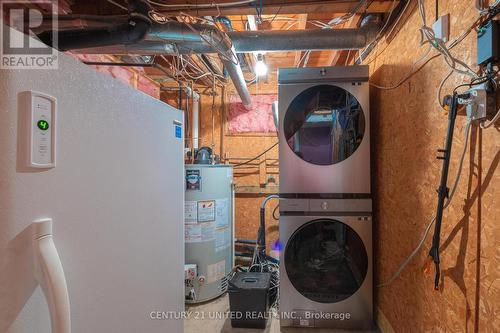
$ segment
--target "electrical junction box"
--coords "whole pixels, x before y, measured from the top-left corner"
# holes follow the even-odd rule
[[[496,113],[497,109],[496,94],[491,92],[488,88],[488,83],[483,83],[483,84],[473,87],[465,92],[469,94],[469,98],[459,99],[459,104],[465,105],[466,109],[467,116],[470,120],[475,121],[481,121],[486,119]]]
[[[450,28],[450,14],[446,14],[446,15],[441,16],[433,23],[432,28],[434,32],[436,38],[440,39],[444,42],[446,42],[449,40]]]
[[[197,265],[195,264],[185,264],[184,270],[185,276],[185,280],[193,280],[196,278],[197,274]]]
[[[478,65],[483,65],[491,62],[494,63],[498,63],[500,59],[500,51],[499,47],[500,41],[499,29],[500,29],[498,20],[493,20],[482,26],[479,28],[477,38],[477,61]]]
[[[480,86],[469,89],[467,92],[471,96],[467,99],[460,99],[458,103],[463,104],[466,106],[467,117],[473,121],[485,119],[487,111],[487,92],[485,88]]]
[[[23,132],[19,133],[24,144],[25,149],[22,153],[27,168],[47,169],[55,167],[56,161],[56,115],[57,107],[55,98],[46,94],[34,91],[25,91],[19,94],[19,101],[20,107],[19,109]]]

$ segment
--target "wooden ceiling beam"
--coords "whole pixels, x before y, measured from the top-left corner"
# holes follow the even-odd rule
[[[326,62],[326,66],[334,66],[338,65],[343,56],[349,52],[348,50],[332,50]],[[346,28],[356,28],[359,23],[361,19],[361,15],[359,14],[355,14],[357,15],[354,15],[345,23],[343,27]]]
[[[307,22],[307,14],[299,14],[298,17],[297,30],[303,30],[306,28]],[[294,63],[294,67],[297,67],[299,64],[300,60],[302,56],[302,51],[297,51],[295,52]]]
[[[262,15],[274,15],[279,12],[281,14],[325,13],[347,13],[352,11],[358,3],[358,0],[289,0],[285,1],[281,0],[265,0],[263,4]],[[235,6],[229,7],[213,6],[206,8],[174,8],[155,6],[158,11],[171,15],[181,12],[196,16],[238,15],[252,15],[256,13],[255,6],[249,4],[247,5]],[[394,1],[390,0],[380,0],[370,3],[365,11],[368,13],[382,13],[391,11]],[[194,4],[213,4],[214,0],[199,0],[190,2]],[[189,3],[187,0],[170,0],[168,5]],[[235,0],[218,0],[217,3],[221,4]],[[396,0],[396,5],[400,2]]]

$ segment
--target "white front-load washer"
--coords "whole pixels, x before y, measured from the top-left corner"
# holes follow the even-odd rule
[[[372,237],[372,205],[370,199],[280,199],[280,217],[279,230],[282,247],[280,255],[280,267],[279,306],[281,326],[310,327],[329,327],[343,329],[370,330],[373,325],[373,280]]]
[[[370,125],[368,66],[350,66],[344,67],[294,68],[283,68],[278,71],[279,93],[278,101],[279,119],[280,196],[285,197],[312,197],[308,194],[322,194],[321,197],[368,198],[371,191],[370,184]]]

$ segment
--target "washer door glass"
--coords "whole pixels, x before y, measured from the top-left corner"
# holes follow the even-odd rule
[[[289,146],[297,156],[307,162],[318,165],[330,165],[341,162],[353,154],[361,143],[365,130],[365,119],[363,111],[359,102],[352,94],[340,87],[331,85],[318,85],[305,90],[295,97],[286,112],[284,120],[284,136]]]
[[[313,301],[321,303],[335,303],[346,299],[355,293],[361,286],[366,276],[368,267],[368,259],[366,249],[359,235],[349,226],[339,221],[328,219],[320,219],[309,222],[294,232],[288,242],[285,251],[285,267],[287,275],[295,289],[305,297]]]

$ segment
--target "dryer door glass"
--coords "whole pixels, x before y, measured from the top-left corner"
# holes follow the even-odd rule
[[[349,226],[339,221],[328,219],[318,219],[305,224],[292,235],[285,248],[285,267],[287,276],[296,290],[309,299],[321,303],[335,303],[347,299],[359,289],[366,277],[368,266],[368,256],[363,242],[357,233]]]
[[[285,113],[283,131],[288,144],[296,155],[307,162],[318,165],[330,165],[341,162],[353,154],[361,143],[365,130],[365,119],[363,111],[359,102],[352,94],[340,87],[331,85],[318,85],[305,90],[295,97]]]

